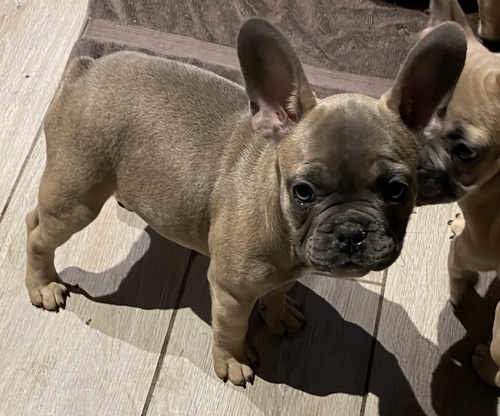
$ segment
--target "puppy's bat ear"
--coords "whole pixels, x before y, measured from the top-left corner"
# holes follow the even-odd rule
[[[286,38],[274,27],[266,21],[258,18],[251,18],[243,24],[238,35],[237,48],[239,59],[247,93],[250,100],[250,108],[253,116],[252,125],[255,130],[265,134],[273,134],[278,132],[290,121],[297,122],[312,108],[316,105],[316,98],[305,76],[301,63]]]
[[[445,112],[465,63],[467,45],[464,33],[458,24],[451,22],[447,22],[438,26],[427,34],[410,52],[397,76],[394,86],[382,98],[390,110],[396,113],[409,128],[416,132],[423,132],[437,117],[441,117]]]

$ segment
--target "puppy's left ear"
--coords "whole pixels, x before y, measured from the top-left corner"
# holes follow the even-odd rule
[[[258,18],[251,18],[243,24],[238,35],[237,48],[239,59],[252,114],[252,125],[255,130],[265,134],[272,134],[277,133],[290,121],[297,122],[312,108],[316,105],[316,98],[305,76],[301,63],[286,38],[274,27],[266,21]]]
[[[431,123],[444,114],[451,98],[456,84],[464,66],[467,49],[465,34],[458,24],[451,22],[446,22],[438,26],[426,35],[410,52],[397,76],[394,86],[382,97],[389,109],[395,112],[410,129],[416,132],[423,132]]]

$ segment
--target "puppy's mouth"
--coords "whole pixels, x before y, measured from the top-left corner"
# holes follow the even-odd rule
[[[326,241],[317,235],[310,239],[306,251],[307,261],[316,271],[327,273],[335,277],[346,278],[358,278],[364,276],[372,271],[380,271],[390,266],[397,259],[402,245],[397,243],[388,236],[379,234],[373,237],[367,242],[366,246],[361,246],[358,250],[347,252],[339,248],[338,243],[331,241]]]
[[[457,201],[460,197],[458,190],[458,188],[448,173],[443,170],[428,170],[421,168],[417,169],[418,192],[416,204],[418,206],[438,204],[449,203]]]

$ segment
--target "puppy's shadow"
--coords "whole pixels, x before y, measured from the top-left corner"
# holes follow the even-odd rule
[[[497,415],[497,411],[499,390],[482,382],[472,366],[471,360],[476,344],[485,343],[491,340],[496,305],[500,299],[500,281],[497,277],[492,279],[484,296],[480,296],[475,290],[471,291],[459,307],[453,308],[449,302],[446,308],[441,312],[438,325],[439,337],[439,345],[451,345],[441,357],[438,365],[433,373],[431,386],[433,407],[438,415],[474,415],[489,416]],[[449,321],[452,314],[458,319],[465,329],[466,333],[464,337],[457,342],[453,342],[454,336],[449,330]]]
[[[271,383],[282,383],[316,396],[323,396],[339,393],[362,396],[370,392],[379,398],[379,415],[425,415],[395,356],[388,351],[361,326],[373,328],[380,299],[378,294],[356,282],[324,277],[309,277],[292,289],[292,296],[303,303],[308,320],[305,332],[286,339],[271,336],[255,311],[250,320],[249,338],[260,355],[261,363],[256,375]],[[144,238],[136,242],[124,262],[102,273],[91,273],[72,267],[61,271],[62,279],[71,284],[78,283],[79,287],[73,288],[73,292],[81,294],[95,302],[144,309],[158,309],[189,308],[208,325],[211,321],[209,291],[206,275],[208,259],[181,248],[163,238],[147,226],[145,236],[150,238],[149,247],[144,252]],[[368,373],[376,349],[378,362],[384,367],[385,377],[368,381]],[[422,338],[402,308],[397,304],[398,322],[407,327],[413,337]],[[360,325],[348,321],[337,311],[335,304],[354,311],[354,315],[364,316]],[[175,268],[171,261],[190,265],[196,257],[197,266],[188,273],[172,272]],[[329,301],[315,292],[325,288]],[[182,285],[184,289],[181,299],[175,294]],[[164,261],[168,252],[176,254],[170,257],[170,264]],[[116,282],[111,291],[105,280]],[[392,395],[397,389],[398,396],[396,401]],[[189,357],[194,363],[196,358]]]

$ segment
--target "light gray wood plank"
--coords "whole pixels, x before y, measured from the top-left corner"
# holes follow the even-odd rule
[[[293,290],[295,298],[303,302],[308,320],[306,331],[285,340],[271,336],[255,313],[251,320],[250,338],[260,354],[261,364],[255,384],[244,390],[233,386],[229,382],[225,385],[216,377],[212,367],[211,348],[210,303],[206,273],[208,259],[198,255],[192,266],[171,335],[160,375],[154,391],[148,415],[178,414],[201,415],[219,414],[258,415],[359,415],[373,340],[372,335],[379,303],[380,286],[318,276],[311,276],[304,279]]]
[[[359,283],[376,284],[381,286],[384,284],[384,280],[386,272],[387,271],[381,271],[379,272],[371,272],[367,275],[361,278],[353,279],[352,280]]]
[[[0,112],[2,116],[2,127],[0,131],[0,212],[1,213],[8,199],[46,110],[60,79],[71,49],[81,30],[86,13],[88,0],[14,1],[2,1],[0,12]]]
[[[400,259],[388,272],[378,336],[379,343],[398,361],[407,383],[403,385],[395,381],[387,370],[387,360],[376,347],[370,383],[370,394],[366,403],[365,415],[386,415],[393,414],[416,415],[476,415],[489,416],[497,415],[498,396],[496,391],[482,384],[470,365],[470,358],[475,345],[479,339],[487,340],[491,329],[494,304],[490,299],[475,298],[458,320],[448,301],[448,277],[446,262],[451,232],[446,223],[458,210],[456,205],[449,205],[419,208],[411,223],[404,251]],[[482,280],[482,295],[488,290],[498,292],[498,281],[490,286],[491,278]],[[379,399],[384,395],[392,398],[386,402]],[[417,398],[419,406],[414,403]]]
[[[72,293],[65,310],[57,314],[43,311],[31,306],[24,284],[25,246],[24,214],[36,204],[37,189],[44,163],[44,139],[39,138],[4,218],[0,225],[0,282],[0,331],[1,371],[0,396],[0,414],[99,415],[107,416],[140,414],[146,399],[185,271],[189,251],[165,241],[148,229],[143,231],[141,222],[133,218],[133,226],[126,225],[117,217],[115,200],[109,201],[96,221],[56,251],[56,266],[64,280],[77,284],[94,299]],[[122,219],[132,215],[120,213]]]
[[[168,241],[149,228],[141,229],[126,226],[119,221],[116,214],[117,206],[115,200],[110,200],[97,220],[81,233],[77,235],[59,250],[56,265],[63,280],[71,284],[78,284],[85,296],[72,296],[66,309],[76,314],[84,322],[91,320],[89,326],[105,334],[146,350],[156,353],[160,352],[187,265],[190,251]]]

